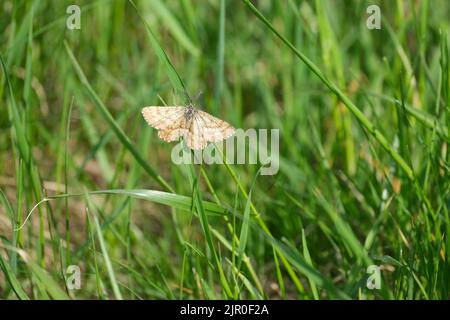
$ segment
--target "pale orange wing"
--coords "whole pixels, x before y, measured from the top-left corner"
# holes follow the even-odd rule
[[[203,111],[198,110],[193,120],[199,122],[203,132],[202,131],[204,139],[208,142],[216,142],[224,140],[228,138],[234,134],[235,130],[230,124]]]
[[[158,135],[161,139],[167,142],[171,142],[174,141],[179,140],[180,137],[186,137],[189,131],[190,130],[186,128],[186,121],[184,117],[184,116],[181,118],[179,118],[179,121],[175,122],[173,128],[168,128],[160,130],[159,129]]]
[[[142,109],[142,115],[149,125],[159,130],[163,130],[172,127],[174,123],[178,122],[179,118],[184,117],[184,112],[186,108],[182,106],[170,106],[166,107],[152,106],[147,106]]]
[[[235,133],[235,129],[231,125],[226,122],[222,120],[212,116],[204,111],[199,110],[195,110],[192,120],[190,123],[189,130],[185,138],[187,146],[191,149],[197,150],[205,148],[208,142],[217,142],[226,139]]]
[[[155,128],[159,131],[158,135],[163,141],[169,142],[177,140],[181,137],[186,135],[188,131],[188,125],[184,116],[185,107],[165,107],[149,106],[142,109],[143,116],[149,125]]]

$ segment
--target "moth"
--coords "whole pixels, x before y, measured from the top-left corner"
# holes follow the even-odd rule
[[[235,130],[230,124],[205,112],[195,108],[191,102],[186,106],[147,106],[142,109],[142,114],[147,123],[152,127],[158,130],[158,137],[167,142],[175,141],[183,138],[186,144],[190,149],[195,150],[203,149],[207,146],[208,142],[216,142],[227,139],[234,134]]]

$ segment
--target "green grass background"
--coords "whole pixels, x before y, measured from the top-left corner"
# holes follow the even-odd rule
[[[81,30],[66,29],[66,8],[75,1],[4,1],[0,2],[0,51],[2,63],[0,94],[0,299],[265,299],[450,299],[449,176],[450,99],[448,35],[450,2],[442,0],[404,1],[320,1],[157,0],[132,2],[123,0],[77,1],[81,9]],[[158,139],[156,131],[147,126],[139,112],[144,105],[183,104],[185,89],[192,97],[199,89],[204,92],[201,108],[239,128],[280,128],[280,170],[275,176],[260,176],[258,165],[174,165],[170,159],[171,146]],[[366,7],[378,3],[382,12],[381,30],[368,30]],[[368,265],[380,265],[381,289],[369,290],[366,285]],[[81,288],[73,291],[67,288],[69,264],[81,267]]]

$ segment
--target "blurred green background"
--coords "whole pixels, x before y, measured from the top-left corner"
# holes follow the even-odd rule
[[[450,96],[448,50],[450,3],[443,0],[399,1],[288,0],[284,1],[192,0],[168,1],[19,1],[3,0],[0,4],[0,50],[2,61],[0,96],[0,299],[245,299],[450,299],[449,176]],[[173,145],[161,141],[139,113],[143,105],[184,104],[183,84],[192,97],[200,90],[205,93],[199,107],[239,128],[280,129],[280,171],[274,176],[258,176],[259,165],[174,165],[169,158]],[[380,7],[381,29],[369,30],[367,8],[374,3]],[[65,24],[73,12],[65,10],[74,3],[80,7],[80,29],[69,30]],[[71,264],[80,267],[80,289],[71,289],[76,273],[67,270]],[[370,266],[379,266],[379,289],[369,289],[366,282],[377,283]],[[35,208],[25,224],[28,213],[42,199],[48,199]]]

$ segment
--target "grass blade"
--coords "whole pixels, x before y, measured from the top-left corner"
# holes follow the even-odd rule
[[[95,208],[88,194],[86,194],[86,200],[87,198],[89,208],[91,208],[92,212],[93,220],[100,246],[104,259],[104,260],[113,290],[115,296],[117,300],[122,300],[122,296],[120,291],[111,262],[106,246],[102,231],[97,216],[95,212]]]
[[[385,137],[365,115],[360,110],[337,86],[325,77],[325,76],[315,64],[297,49],[294,46],[294,45],[278,32],[275,28],[253,4],[248,0],[242,0],[259,19],[279,38],[292,50],[297,57],[301,59],[310,70],[337,96],[352,113],[363,127],[367,129],[370,134],[379,142],[382,147],[386,150],[405,173],[410,180],[414,180],[414,175],[412,170],[405,160],[401,156],[400,154],[393,149]]]
[[[7,281],[10,285],[17,297],[18,298],[22,300],[29,300],[29,298],[21,286],[19,281],[11,268],[7,262],[5,262],[1,254],[0,255],[0,268],[5,276]]]
[[[101,100],[91,86],[84,73],[66,42],[64,42],[66,50],[75,70],[78,75],[81,82],[91,97],[94,102],[97,109],[102,115],[103,117],[110,126],[116,136],[121,142],[130,152],[136,160],[151,177],[155,179],[164,189],[169,191],[173,191],[169,184],[153,169],[138,151],[134,146],[130,140],[119,126]]]
[[[183,92],[187,94],[188,92],[180,76],[173,65],[168,56],[160,44],[152,30],[148,24],[139,12],[139,11],[133,0],[129,0],[129,1],[136,11],[136,12],[145,26],[152,46],[157,56],[160,61],[165,67],[169,78],[171,82],[173,87],[179,92]]]

